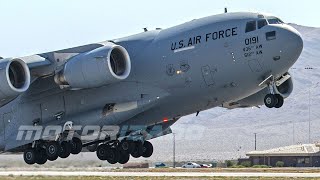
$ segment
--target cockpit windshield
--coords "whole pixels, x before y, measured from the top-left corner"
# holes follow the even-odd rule
[[[268,17],[267,20],[269,24],[283,24],[284,22],[278,18],[274,17]]]
[[[247,33],[261,29],[269,24],[284,24],[284,22],[278,18],[274,16],[264,17],[266,16],[260,15],[259,14],[259,19],[255,20],[249,21],[246,23],[246,27],[245,32]]]

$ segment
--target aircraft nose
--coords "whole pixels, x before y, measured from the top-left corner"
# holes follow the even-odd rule
[[[287,37],[288,40],[287,45],[288,45],[291,52],[291,60],[295,62],[298,59],[302,52],[303,48],[303,40],[300,33],[294,28],[292,26],[288,26],[287,29],[288,30]]]

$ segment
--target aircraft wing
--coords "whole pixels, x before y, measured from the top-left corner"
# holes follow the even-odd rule
[[[48,66],[52,64],[51,61],[50,61],[47,59],[38,55],[31,55],[33,56],[29,56],[20,58],[21,59],[27,64],[30,69],[33,69],[45,66]]]

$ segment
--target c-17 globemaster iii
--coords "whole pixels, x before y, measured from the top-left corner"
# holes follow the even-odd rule
[[[52,161],[85,151],[96,152],[99,159],[106,160],[110,163],[127,163],[130,157],[150,157],[153,152],[153,146],[148,140],[172,133],[170,128],[180,117],[215,107],[221,106],[229,109],[260,106],[264,104],[270,108],[280,108],[287,97],[291,94],[293,87],[292,78],[288,71],[300,56],[303,48],[303,41],[298,31],[274,16],[257,13],[227,13],[193,20],[167,29],[158,29],[118,39],[52,52],[22,57],[0,59],[1,84],[0,89],[0,113],[1,117],[0,136],[0,151],[5,152],[24,152],[23,158],[27,164],[43,164],[48,160]]]

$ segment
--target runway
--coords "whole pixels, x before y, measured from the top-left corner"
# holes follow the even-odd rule
[[[125,177],[125,176],[132,177],[161,177],[165,176],[170,177],[291,177],[298,178],[303,177],[320,178],[320,173],[240,173],[232,172],[218,173],[214,172],[214,173],[190,172],[100,172],[88,171],[90,172],[82,171],[72,171],[74,172],[68,171],[1,171],[0,176],[93,176],[104,177],[108,176]]]

